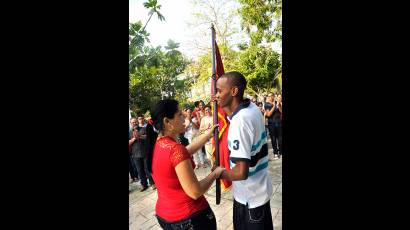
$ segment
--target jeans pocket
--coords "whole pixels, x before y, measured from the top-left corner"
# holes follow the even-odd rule
[[[262,223],[264,219],[265,215],[265,211],[263,206],[261,207],[254,208],[252,209],[248,209],[249,219],[249,223]]]
[[[207,214],[206,213],[206,217],[210,220],[214,219],[215,218],[213,213],[212,212]]]
[[[172,223],[171,226],[172,229],[175,230],[193,230],[193,226],[191,222],[191,219],[189,219],[187,220],[181,221],[176,223]]]

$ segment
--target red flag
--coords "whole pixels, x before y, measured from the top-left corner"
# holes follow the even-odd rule
[[[229,126],[229,122],[225,113],[222,108],[218,106],[217,112],[218,112],[219,136],[219,146],[220,166],[226,168],[229,172],[230,170],[229,153],[227,141]],[[224,74],[224,69],[221,57],[216,41],[215,40],[215,45],[216,67],[216,80],[222,75]],[[221,179],[221,186],[224,192],[231,188],[232,183],[233,182]],[[215,144],[213,139],[212,144],[212,149],[211,153],[213,162],[215,162]],[[211,84],[211,93],[213,96],[213,90],[214,84]],[[212,112],[215,112],[214,108],[212,108]]]

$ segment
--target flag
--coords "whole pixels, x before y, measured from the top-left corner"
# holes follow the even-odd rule
[[[227,141],[229,126],[229,122],[225,113],[222,108],[218,106],[217,110],[218,114],[219,134],[219,152],[220,166],[226,168],[226,170],[230,171],[229,153]],[[215,47],[216,69],[216,80],[222,75],[224,74],[224,69],[221,57],[216,41],[215,42]],[[221,186],[224,191],[228,191],[231,187],[232,183],[233,182],[221,179]],[[212,149],[211,151],[212,161],[215,162],[215,142],[213,138],[212,143]],[[211,84],[211,93],[213,96],[214,88],[213,90],[214,84]],[[213,115],[216,109],[212,108]]]

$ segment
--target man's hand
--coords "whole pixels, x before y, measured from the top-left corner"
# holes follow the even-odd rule
[[[210,99],[210,103],[211,102],[217,101],[217,99],[216,95],[211,95]]]
[[[137,129],[136,128],[133,132],[133,135],[135,139],[139,139],[140,135]]]

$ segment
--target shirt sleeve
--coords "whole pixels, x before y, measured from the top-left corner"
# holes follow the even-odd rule
[[[240,160],[251,161],[251,154],[252,144],[254,141],[255,136],[253,133],[253,129],[252,124],[243,119],[242,119],[230,125],[229,130],[228,146],[230,151],[230,160],[235,163],[236,161]]]
[[[181,162],[187,159],[191,159],[190,155],[187,150],[183,145],[179,144],[178,144],[171,148],[170,160],[171,164],[174,168]]]

